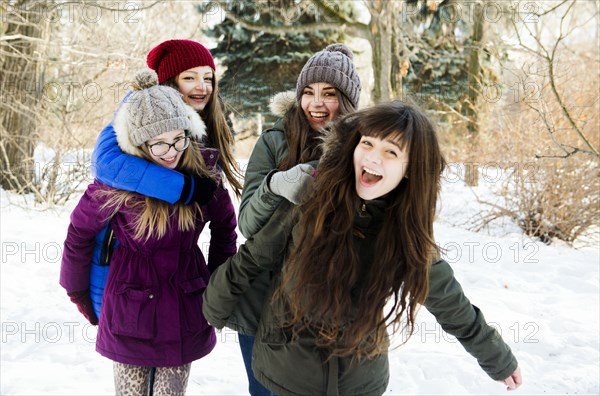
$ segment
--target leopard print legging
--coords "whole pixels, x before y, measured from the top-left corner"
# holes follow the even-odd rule
[[[113,371],[114,369],[115,393],[118,396],[144,396],[148,394],[148,384],[150,377],[150,368],[114,362]],[[153,392],[153,396],[184,396],[187,385],[191,367],[191,363],[176,367],[158,367],[155,372]]]

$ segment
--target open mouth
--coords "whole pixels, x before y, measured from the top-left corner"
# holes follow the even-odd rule
[[[318,121],[322,121],[326,120],[329,116],[329,113],[319,112],[311,112],[309,113],[311,117],[312,118]]]
[[[361,175],[361,182],[367,185],[373,185],[380,181],[383,177],[384,176],[375,171],[368,168],[363,167],[363,171]]]
[[[161,158],[161,160],[168,164],[170,164],[174,163],[177,157],[175,156],[176,157],[168,158]]]
[[[206,99],[206,95],[188,95],[189,98],[195,101],[198,101],[202,102]]]

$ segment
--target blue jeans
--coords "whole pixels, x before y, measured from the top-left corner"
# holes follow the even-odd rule
[[[249,385],[249,392],[251,396],[275,396],[275,394],[265,388],[262,384],[258,382],[254,376],[252,369],[252,354],[254,342],[255,337],[242,334],[238,333],[239,344],[241,351],[247,374]]]

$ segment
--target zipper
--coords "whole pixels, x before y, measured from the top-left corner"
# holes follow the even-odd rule
[[[366,204],[361,198],[360,205],[360,210],[358,214],[360,218],[366,217],[367,213],[366,208],[367,210]],[[365,236],[361,229],[355,224],[353,228],[354,228],[353,233],[356,236],[361,239],[365,239]]]
[[[104,258],[101,265],[106,265],[104,266],[110,265],[110,262],[112,254],[112,250],[114,249],[114,245],[116,240],[114,236],[114,232],[111,226],[110,228],[110,225],[107,231],[108,235],[105,238],[105,245],[103,246]]]

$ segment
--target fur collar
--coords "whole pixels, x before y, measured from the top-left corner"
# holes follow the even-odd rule
[[[119,146],[123,152],[129,154],[140,157],[142,154],[142,150],[138,147],[134,146],[129,137],[127,125],[127,118],[130,104],[126,97],[117,111],[113,121],[113,128],[115,132]],[[193,108],[186,104],[186,109],[187,115],[191,122],[191,126],[189,131],[191,138],[199,142],[202,142],[206,136],[206,128],[204,123],[198,113]]]
[[[327,163],[327,166],[331,166],[335,163],[339,161],[342,156],[343,143],[347,141],[347,136],[344,135],[340,129],[335,126],[336,122],[329,128],[329,132],[320,136],[321,141],[320,144],[322,152],[320,163]]]
[[[276,94],[271,100],[269,107],[270,111],[275,115],[279,117],[283,118],[286,113],[292,108],[297,105],[296,95],[296,91],[287,91]]]

